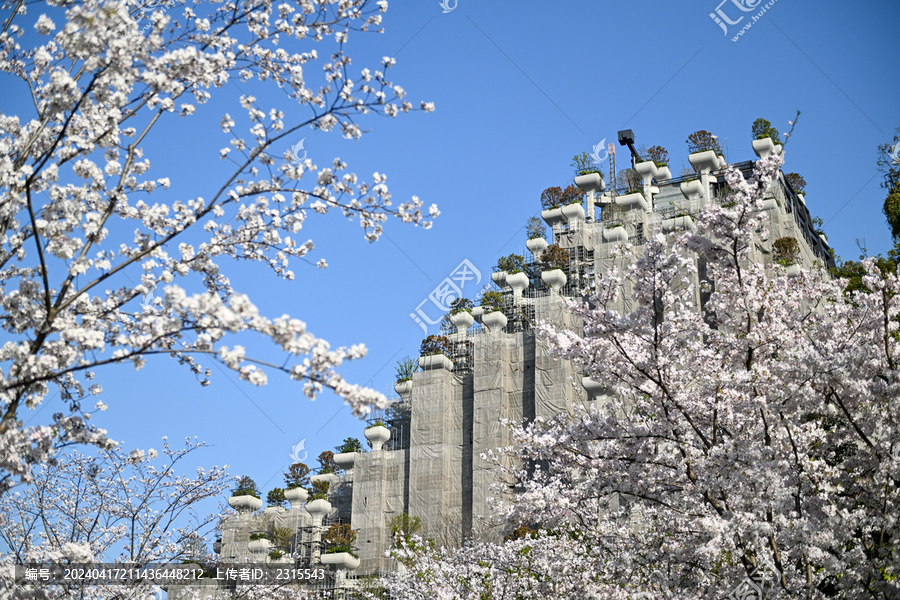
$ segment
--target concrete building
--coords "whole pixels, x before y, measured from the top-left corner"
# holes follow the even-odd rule
[[[502,420],[516,423],[570,411],[575,404],[590,402],[604,393],[568,363],[551,358],[535,337],[532,326],[543,319],[580,332],[582,324],[564,309],[563,297],[582,298],[617,261],[627,260],[615,251],[620,242],[630,241],[637,257],[646,239],[658,232],[672,235],[693,227],[696,216],[707,204],[726,201],[725,160],[710,150],[689,157],[697,175],[673,178],[668,168],[646,161],[632,165],[642,179],[639,191],[607,191],[598,174],[576,177],[576,184],[587,193],[586,202],[543,211],[542,216],[552,231],[552,239],[528,240],[530,259],[525,274],[494,273],[493,279],[503,291],[503,311],[486,313],[478,309],[453,315],[447,355],[422,356],[413,379],[395,386],[399,398],[382,418],[385,425],[365,429],[372,451],[335,456],[346,472],[339,477],[328,475],[331,484],[327,504],[297,503],[291,510],[269,509],[262,514],[247,510],[224,524],[220,557],[252,559],[254,553],[246,548],[251,530],[263,530],[273,523],[296,530],[293,562],[317,564],[321,559],[318,548],[324,527],[335,522],[349,523],[357,533],[358,562],[342,563],[332,588],[350,588],[359,575],[383,573],[397,567],[384,555],[391,543],[390,520],[403,512],[422,519],[422,534],[444,544],[460,544],[472,535],[496,539],[501,531],[487,519],[497,469],[480,458],[482,453],[511,444],[510,435]],[[804,268],[824,268],[832,264],[827,239],[816,231],[804,199],[781,174],[769,188],[764,206],[769,218],[767,240],[758,240],[751,252],[751,260],[770,265],[778,258]],[[567,259],[561,273],[544,268],[538,258],[549,243],[564,248]],[[778,150],[769,139],[752,143],[760,158]],[[789,256],[775,254],[776,240],[794,239]],[[748,161],[734,165],[748,177],[754,165]],[[627,290],[620,309],[628,310]]]

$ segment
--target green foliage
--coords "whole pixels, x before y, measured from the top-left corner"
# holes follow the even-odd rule
[[[570,165],[574,170],[576,175],[584,175],[592,173],[599,173],[603,179],[603,173],[594,161],[592,156],[586,152],[582,152],[582,153],[574,155]]]
[[[396,375],[396,379],[397,383],[411,380],[413,378],[413,374],[418,370],[418,363],[416,359],[407,356],[397,362],[395,369]]]
[[[319,499],[326,500],[329,489],[329,482],[321,480],[317,480],[312,482],[312,493],[311,498],[314,500]]]
[[[668,162],[668,152],[664,147],[656,145],[651,147],[646,150],[647,157],[655,163],[657,167],[667,166]]]
[[[837,266],[831,270],[833,275],[848,280],[844,291],[849,293],[860,291],[867,293],[872,292],[863,282],[866,272],[862,262],[867,256],[863,247],[858,261],[837,261]],[[880,255],[875,256],[875,262],[878,268],[884,273],[897,273],[900,262],[900,240],[888,252],[887,258]]]
[[[273,560],[277,560],[281,558],[285,554],[281,550],[275,549],[268,554],[269,558]]]
[[[471,312],[471,310],[474,306],[474,302],[472,300],[465,298],[457,298],[451,302],[450,306],[451,306],[450,314],[455,314],[461,312]]]
[[[709,132],[705,130],[698,130],[689,135],[686,141],[688,148],[690,154],[706,151],[715,151],[717,154],[721,152],[717,139]]]
[[[507,541],[512,541],[527,538],[536,539],[539,537],[538,530],[530,527],[524,524],[521,524],[515,529],[506,534],[503,538]]]
[[[384,423],[380,421],[377,421],[371,425],[366,427],[366,429],[369,429],[373,427],[386,427],[385,423]]]
[[[276,487],[267,493],[266,501],[268,506],[272,506],[283,507],[285,502],[284,491],[282,488]]]
[[[450,352],[450,340],[446,336],[434,335],[429,335],[421,342],[420,351],[420,356],[426,356],[442,354],[448,356]]]
[[[354,437],[347,437],[340,446],[336,447],[337,453],[344,453],[361,452],[363,451],[363,447],[359,439]]]
[[[762,118],[757,118],[753,124],[751,130],[752,139],[756,140],[766,138],[771,138],[773,142],[777,143],[781,142],[780,134],[776,128],[772,127],[771,123],[767,120]]]
[[[260,494],[257,485],[253,479],[247,476],[244,476],[239,479],[236,488],[232,491],[232,496],[240,496],[249,495],[260,499]]]
[[[264,539],[268,539],[268,534],[265,532],[254,532],[249,535],[249,539],[250,541],[254,541]]]
[[[355,546],[357,539],[357,533],[346,523],[337,523],[330,526],[323,535],[323,541],[325,545],[325,553],[331,553],[346,552],[356,557]]]
[[[565,205],[584,202],[583,201],[584,192],[574,185],[569,185],[562,191],[561,204]]]
[[[484,293],[480,302],[480,306],[484,308],[486,313],[499,311],[502,310],[503,302],[503,296],[501,292],[492,290]]]
[[[334,453],[329,450],[325,450],[316,458],[319,464],[318,474],[324,474],[341,472],[342,470],[334,461]]]
[[[895,241],[900,241],[900,181],[892,187],[883,205],[883,211],[891,231],[893,237]]]
[[[405,537],[412,536],[419,532],[422,526],[420,517],[416,516],[411,516],[406,513],[402,513],[392,518],[389,523],[389,527],[392,535],[399,535]]]
[[[526,224],[526,233],[529,239],[541,238],[545,236],[546,231],[544,223],[539,217],[530,217]]]
[[[569,265],[568,252],[556,244],[552,244],[547,247],[542,254],[540,259],[547,269],[563,269]]]
[[[793,265],[798,263],[800,256],[800,249],[797,240],[793,237],[788,236],[777,239],[773,244],[774,258],[775,262],[785,267]]]
[[[900,161],[895,162],[894,158],[895,154],[894,149],[900,142],[900,126],[896,130],[898,134],[894,135],[892,141],[878,146],[878,157],[876,163],[878,170],[883,173],[884,179],[881,184],[883,188],[890,190],[900,184]]]
[[[798,193],[804,193],[807,184],[804,178],[800,175],[796,173],[785,173],[785,178],[793,190]]]
[[[499,258],[494,270],[495,272],[504,271],[511,274],[524,272],[526,265],[524,257],[517,254],[512,254]]]
[[[294,530],[289,527],[283,527],[273,526],[269,533],[269,539],[271,539],[276,548],[280,548],[284,549],[289,547],[290,543],[294,536]]]
[[[555,186],[553,187],[549,187],[544,190],[541,195],[541,204],[543,209],[547,210],[559,207],[562,201],[563,191],[560,187]]]
[[[284,473],[285,482],[287,489],[302,488],[307,488],[309,484],[309,476],[310,470],[308,466],[301,462],[292,464],[288,472]]]

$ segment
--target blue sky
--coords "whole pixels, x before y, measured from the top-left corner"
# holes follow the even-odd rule
[[[856,238],[864,239],[870,253],[886,252],[891,240],[881,209],[885,194],[875,167],[877,145],[890,141],[900,123],[897,48],[900,4],[893,2],[845,3],[778,0],[735,42],[730,39],[767,3],[743,0],[756,10],[742,13],[733,1],[663,2],[480,2],[461,0],[446,14],[436,0],[392,3],[384,19],[385,34],[351,35],[347,49],[355,69],[376,68],[381,55],[397,57],[391,77],[405,88],[412,102],[434,101],[437,111],[391,119],[373,116],[359,121],[370,132],[359,141],[342,140],[339,135],[308,131],[297,136],[313,161],[323,166],[339,155],[360,175],[383,172],[397,202],[416,194],[443,211],[429,232],[391,220],[380,242],[367,244],[358,226],[331,215],[310,217],[303,232],[317,243],[312,259],[326,258],[329,269],[300,264],[294,282],[277,281],[266,273],[237,264],[230,274],[237,289],[247,291],[267,316],[290,314],[306,321],[312,332],[338,346],[364,342],[370,355],[342,370],[349,379],[391,394],[396,359],[416,354],[424,334],[409,315],[465,259],[480,270],[483,284],[498,256],[524,250],[526,219],[538,213],[540,191],[571,179],[570,158],[604,140],[614,142],[619,129],[632,128],[638,144],[666,146],[674,174],[687,164],[686,137],[697,128],[717,133],[731,162],[752,159],[750,126],[760,116],[784,132],[798,109],[803,113],[787,148],[785,170],[799,172],[807,180],[807,207],[824,220],[829,240],[841,257],[857,258]],[[319,451],[331,449],[349,435],[362,438],[363,425],[331,394],[310,403],[296,384],[273,374],[267,387],[257,389],[214,367],[213,385],[202,389],[188,372],[158,358],[138,373],[126,366],[102,376],[108,410],[94,419],[129,447],[158,448],[163,434],[174,440],[193,435],[214,446],[199,456],[204,465],[229,463],[234,474],[250,474],[264,491],[281,484],[293,446],[303,441],[311,465]],[[210,194],[225,139],[217,125],[223,111],[215,104],[192,121],[182,122],[152,140],[155,175],[174,181],[167,200],[184,199],[179,194]],[[718,8],[732,20],[745,16],[726,33],[709,16]],[[469,283],[463,292],[473,297],[479,288]],[[619,169],[627,163],[627,152],[620,150]],[[281,355],[261,347],[275,363]]]

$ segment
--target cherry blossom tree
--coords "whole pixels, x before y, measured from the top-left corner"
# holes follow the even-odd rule
[[[197,468],[194,476],[178,472],[205,445],[188,439],[182,448],[174,448],[164,437],[161,450],[135,450],[128,454],[117,448],[86,455],[70,450],[35,468],[33,483],[0,496],[0,541],[5,559],[20,564],[36,562],[61,564],[128,563],[140,566],[181,562],[192,547],[196,552],[198,540],[211,531],[221,516],[217,513],[197,514],[197,504],[221,496],[234,481],[222,467]],[[77,585],[33,589],[37,597],[57,598],[80,597],[89,590],[93,597],[146,598],[146,585],[120,587]]]
[[[0,16],[0,70],[5,78],[4,89],[20,90],[31,107],[18,117],[5,110],[0,117],[0,319],[5,338],[0,350],[0,494],[29,477],[29,469],[62,444],[78,442],[111,447],[105,431],[89,427],[87,398],[102,394],[102,368],[127,363],[139,370],[152,355],[169,356],[208,384],[210,361],[217,360],[254,386],[266,383],[268,373],[280,371],[300,383],[310,399],[327,387],[343,398],[358,416],[386,404],[383,394],[346,382],[337,370],[343,361],[365,356],[364,346],[332,348],[297,318],[262,316],[248,295],[234,289],[225,271],[228,263],[247,260],[278,278],[293,279],[296,260],[312,263],[313,242],[300,237],[308,217],[335,211],[359,223],[367,240],[376,242],[388,217],[426,227],[430,224],[418,198],[394,205],[383,174],[374,173],[369,182],[358,176],[339,158],[318,166],[294,143],[302,130],[334,131],[351,140],[364,134],[357,120],[370,112],[393,117],[415,109],[402,88],[387,79],[394,60],[386,56],[376,68],[353,68],[345,49],[351,33],[377,30],[387,2],[310,0],[286,3],[258,0],[193,3],[180,0],[152,5],[132,0],[52,0],[42,3],[3,0]],[[223,176],[203,184],[204,196],[181,197],[167,190],[174,181],[153,169],[151,158],[162,151],[148,141],[151,133],[214,109],[221,112],[222,144]],[[225,342],[242,331],[258,334],[294,359],[269,361],[247,355],[244,346]],[[51,401],[57,409],[52,422],[25,427],[25,413]],[[233,89],[248,89],[264,100],[246,92],[233,99]],[[434,110],[424,102],[416,110]]]
[[[765,250],[767,216],[761,200],[784,158],[776,155],[758,162],[750,180],[731,168],[725,176],[734,193],[722,204],[704,208],[694,232],[650,238],[641,256],[623,244],[621,265],[604,275],[589,303],[569,303],[584,323],[583,331],[559,330],[544,322],[538,331],[556,357],[573,361],[608,392],[576,413],[514,427],[514,445],[486,456],[501,467],[512,453],[518,466],[505,469],[506,484],[521,492],[499,511],[510,529],[524,525],[546,534],[483,546],[477,544],[446,556],[424,545],[392,584],[394,591],[412,598],[439,580],[447,598],[539,597],[529,589],[534,577],[557,565],[556,579],[578,585],[576,598],[741,598],[754,589],[765,589],[769,598],[895,598],[900,596],[900,459],[900,372],[897,365],[900,282],[895,273],[880,272],[873,260],[865,261],[867,291],[845,294],[846,283],[817,268],[789,278],[784,267],[750,259]],[[501,595],[477,574],[520,564],[515,552],[528,557],[530,568],[512,593]],[[623,314],[617,301],[627,292],[634,302]]]

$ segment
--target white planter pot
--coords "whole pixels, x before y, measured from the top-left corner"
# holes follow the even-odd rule
[[[266,539],[259,539],[255,540],[248,541],[248,549],[251,553],[258,554],[268,552],[271,546],[270,540]]]
[[[297,510],[305,503],[308,497],[308,493],[306,489],[302,488],[294,488],[290,489],[284,489],[284,497],[291,503],[291,510]]]
[[[450,371],[453,369],[453,363],[448,357],[442,354],[437,354],[435,355],[423,356],[418,359],[419,366],[424,370],[431,370],[444,369]]]
[[[515,298],[521,297],[523,290],[529,286],[530,282],[528,276],[524,273],[517,273],[507,276],[507,283],[512,289]]]
[[[781,151],[781,144],[776,145],[774,141],[770,138],[763,138],[752,141],[752,147],[755,153],[760,159],[764,159],[773,154]]]
[[[778,210],[778,204],[777,200],[773,199],[768,199],[763,201],[763,211]]]
[[[549,245],[547,241],[542,237],[533,238],[526,241],[526,246],[536,260],[539,260],[540,256],[543,252]]]
[[[589,377],[582,377],[582,384],[583,386],[590,396],[594,397],[604,394],[605,388],[601,384],[593,380]]]
[[[797,195],[802,205],[803,204],[805,207],[805,195],[801,193],[798,193]]]
[[[652,178],[658,178],[658,169],[652,160],[638,163],[635,164],[635,169],[642,178],[644,185],[652,185]]]
[[[391,438],[390,430],[383,426],[373,426],[365,429],[364,434],[367,440],[371,443],[373,451],[377,452],[382,450],[384,444]]]
[[[624,226],[618,226],[620,227],[608,228],[604,227],[603,232],[602,230],[603,241],[607,243],[614,242],[625,242],[628,238],[627,232]]]
[[[484,313],[484,308],[480,306],[473,308],[470,313],[473,318],[477,323],[482,324],[482,317]]]
[[[564,220],[570,224],[574,222],[583,221],[585,220],[585,211],[583,205],[579,203],[577,204],[572,203],[562,207],[561,209]]]
[[[541,277],[545,284],[554,291],[557,291],[566,284],[567,278],[564,272],[561,269],[543,270]]]
[[[580,189],[589,192],[602,192],[605,188],[605,183],[602,177],[599,173],[591,173],[589,174],[576,176],[574,180],[575,185]]]
[[[542,211],[541,214],[542,219],[548,224],[551,228],[562,223],[563,219],[562,212],[562,208],[556,208]]]
[[[828,239],[826,235],[824,234],[819,234],[819,238],[823,241],[826,246],[828,245]]]
[[[264,509],[264,514],[271,517],[280,512],[284,510],[281,506],[269,506]]]
[[[788,277],[793,278],[799,276],[801,272],[801,266],[797,264],[787,266],[786,273]]]
[[[501,311],[492,311],[494,312],[486,313],[483,317],[483,324],[488,327],[491,332],[500,330],[507,325],[508,320],[505,314]]]
[[[253,496],[245,495],[241,496],[233,496],[228,499],[228,505],[240,512],[250,512],[258,510],[262,507],[262,500]]]
[[[321,563],[325,565],[335,565],[337,569],[350,570],[356,570],[360,564],[360,559],[346,552],[340,552],[338,553],[330,553],[322,554],[320,558]]]
[[[689,155],[689,161],[693,168],[698,171],[718,169],[719,165],[719,158],[714,151],[709,150]]]
[[[692,218],[689,216],[681,216],[663,220],[661,225],[664,232],[668,232],[680,230],[694,230],[694,224]]]
[[[318,499],[307,503],[306,508],[307,512],[312,516],[314,526],[321,526],[322,520],[332,509],[331,503],[326,500]]]
[[[657,180],[660,181],[668,180],[672,178],[671,172],[668,166],[661,167],[657,167]]]
[[[463,334],[474,324],[474,320],[471,314],[465,311],[460,311],[449,316],[451,323],[456,327],[459,334]],[[507,276],[507,281],[509,280],[509,276]]]
[[[639,191],[635,193],[627,194],[616,197],[615,202],[617,205],[624,206],[631,208],[638,207],[645,210],[649,210],[649,205]]]
[[[491,278],[497,285],[503,289],[507,287],[506,281],[507,277],[507,271],[499,271],[491,274]]]
[[[336,464],[343,469],[349,475],[353,467],[358,452],[348,452],[342,453],[334,454],[333,459]]]
[[[401,382],[395,382],[394,387],[396,393],[401,396],[406,396],[411,392],[413,384],[412,380],[408,380]]]
[[[703,195],[703,183],[699,180],[694,180],[692,181],[682,182],[680,185],[680,190],[685,198],[690,201],[695,201],[700,199]]]
[[[311,484],[321,481],[327,483],[329,487],[329,492],[331,492],[334,486],[340,481],[340,477],[333,473],[324,473],[326,474],[321,474],[310,476],[310,480]]]
[[[273,559],[267,556],[266,563],[270,565],[284,565],[291,564],[295,561],[289,554],[285,554],[280,557],[281,558]]]

